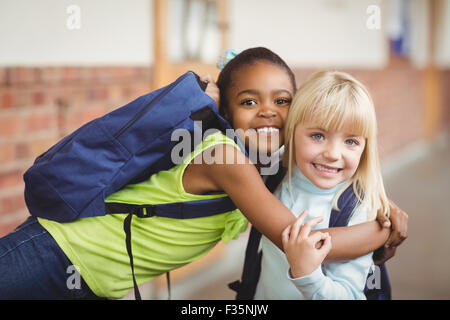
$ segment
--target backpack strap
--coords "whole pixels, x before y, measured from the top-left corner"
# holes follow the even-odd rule
[[[332,209],[329,222],[329,227],[340,227],[347,226],[349,222],[351,216],[354,210],[359,203],[359,202],[354,193],[352,185],[350,185],[341,195],[338,200],[338,205],[339,211]]]
[[[351,185],[343,192],[338,200],[338,205],[339,211],[333,209],[330,216],[329,227],[340,227],[347,226],[351,216],[354,210],[359,203],[358,199],[354,193],[352,185]],[[391,300],[391,288],[386,268],[384,263],[377,266],[380,268],[380,289],[375,288],[369,289],[367,285],[367,280],[365,287],[364,292],[368,300]],[[368,277],[373,276],[374,271],[370,271]]]
[[[212,199],[184,202],[164,204],[150,205],[141,205],[122,203],[105,203],[106,210],[106,214],[121,213],[129,213],[124,221],[124,230],[126,237],[126,247],[130,262],[132,274],[134,290],[136,300],[141,300],[141,297],[135,276],[131,236],[131,223],[133,214],[140,218],[147,218],[155,216],[179,219],[189,219],[210,216],[231,211],[236,209],[236,207],[229,197],[221,197]],[[170,277],[168,272],[166,273],[169,295],[169,299],[171,298]]]
[[[391,287],[386,267],[384,263],[377,265],[379,269],[380,273],[380,287],[378,290],[376,287],[369,289],[366,281],[366,286],[364,291],[367,299],[370,300],[392,300]],[[368,278],[373,276],[375,271],[371,270],[368,276]]]
[[[236,300],[250,300],[254,299],[257,284],[260,276],[261,268],[262,251],[258,251],[260,241],[261,237],[261,233],[254,227],[252,225],[245,255],[245,259],[241,279],[228,284],[229,288],[237,293]]]
[[[236,206],[228,196],[218,198],[202,200],[162,204],[157,204],[153,205],[149,204],[139,205],[135,204],[111,202],[105,203],[106,214],[125,213],[130,213],[140,218],[146,218],[156,216],[177,219],[190,219],[210,216],[235,210]]]
[[[132,274],[133,283],[134,287],[135,299],[137,300],[141,300],[141,296],[138,287],[135,276],[134,269],[134,265],[132,252],[131,237],[131,223],[133,215],[134,214],[128,214],[124,221],[124,231],[126,235],[126,247],[130,262]]]
[[[236,300],[253,300],[256,290],[257,284],[259,280],[261,269],[262,251],[259,251],[259,245],[262,234],[253,226],[252,226],[247,244],[244,263],[241,279],[228,284],[229,288],[237,293]],[[267,188],[273,193],[284,177],[287,171],[285,167],[280,167],[279,171],[274,175],[268,176],[266,183]]]

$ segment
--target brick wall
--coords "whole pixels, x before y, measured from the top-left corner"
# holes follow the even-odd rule
[[[35,158],[63,137],[83,124],[120,106],[149,91],[151,79],[151,69],[139,67],[8,67],[0,69],[0,237],[10,232],[29,216],[23,197],[24,186],[22,176],[25,170],[31,165]]]

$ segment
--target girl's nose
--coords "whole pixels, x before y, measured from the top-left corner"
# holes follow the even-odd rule
[[[259,111],[259,116],[269,118],[275,117],[276,116],[276,112],[273,107],[266,105],[268,104],[263,104],[265,105],[262,105]]]
[[[335,161],[340,159],[340,150],[338,146],[334,143],[330,143],[328,144],[327,144],[325,149],[324,151],[324,155],[328,161]]]

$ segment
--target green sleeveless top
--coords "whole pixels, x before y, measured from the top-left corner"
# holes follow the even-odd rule
[[[135,273],[138,284],[146,282],[166,272],[180,267],[200,258],[210,251],[220,240],[227,242],[231,239],[237,239],[238,235],[247,229],[247,220],[238,209],[230,212],[202,218],[188,219],[175,219],[159,217],[141,218],[133,216],[131,228],[132,236],[132,245]],[[61,223],[39,218],[39,222],[53,237],[72,263],[76,266],[86,283],[97,296],[115,299],[123,297],[133,286],[130,263],[126,248],[123,224],[126,214],[111,214],[98,217],[82,218],[70,223]],[[238,148],[236,143],[221,133],[216,133],[205,138],[182,164],[153,175],[146,181],[128,186],[108,197],[106,202],[122,202],[138,204],[155,204],[179,202],[225,197],[227,194],[211,195],[196,195],[187,193],[184,189],[182,182],[183,173],[193,158],[212,146],[223,144],[230,144]]]

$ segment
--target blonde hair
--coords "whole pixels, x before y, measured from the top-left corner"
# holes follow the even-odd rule
[[[311,121],[327,131],[340,131],[349,127],[353,134],[363,136],[367,141],[357,169],[353,176],[337,193],[333,201],[333,207],[338,210],[337,201],[342,192],[352,184],[354,192],[361,204],[371,210],[368,220],[373,220],[376,216],[377,210],[381,210],[385,215],[389,215],[389,204],[383,184],[377,146],[377,126],[374,105],[369,93],[365,86],[347,73],[335,71],[321,71],[313,74],[298,90],[291,104],[285,128],[285,152],[283,162],[288,169],[287,177],[290,185],[295,156],[294,149],[294,134],[296,125]]]

